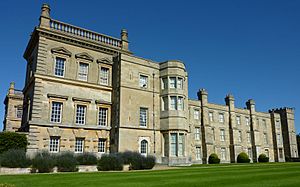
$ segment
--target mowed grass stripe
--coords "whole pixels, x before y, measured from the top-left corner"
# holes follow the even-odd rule
[[[0,183],[4,182],[14,184],[18,186],[65,186],[117,186],[166,186],[164,187],[173,186],[171,187],[181,186],[246,186],[300,186],[300,163],[277,163],[275,164],[257,164],[216,166],[200,167],[184,167],[179,169],[158,171],[119,172],[80,173],[39,174],[26,175],[4,176],[0,176]]]

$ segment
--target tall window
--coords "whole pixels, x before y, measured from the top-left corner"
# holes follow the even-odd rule
[[[142,127],[146,127],[147,125],[147,115],[148,109],[146,108],[140,108],[140,126]]]
[[[75,143],[75,153],[83,153],[84,147],[84,138],[76,138]]]
[[[247,142],[250,143],[251,143],[251,137],[250,132],[247,132]]]
[[[163,90],[168,88],[168,83],[167,78],[162,78],[162,88]]]
[[[268,140],[267,135],[266,133],[263,134],[264,138],[264,144],[268,144]]]
[[[18,106],[17,108],[16,106],[16,118],[20,118],[18,119],[22,118],[23,109],[22,106]]]
[[[170,88],[176,88],[176,77],[170,77]]]
[[[171,151],[170,149],[171,156],[177,156],[177,133],[171,133],[170,141],[170,145]]]
[[[276,127],[276,128],[280,128],[280,121],[278,120],[277,119],[275,123]]]
[[[277,134],[277,143],[280,144],[282,143],[281,138],[281,134]]]
[[[279,158],[282,159],[283,159],[283,149],[281,148],[279,148]]]
[[[184,105],[183,101],[183,97],[178,97],[178,110],[183,110],[183,105]]]
[[[148,86],[148,76],[142,75],[140,75],[139,84],[140,88],[147,88]]]
[[[201,147],[196,147],[196,160],[201,160]]]
[[[198,120],[200,115],[199,109],[194,109],[194,119]]]
[[[99,107],[99,114],[98,125],[101,126],[107,126],[107,117],[108,109],[106,108]]]
[[[50,121],[54,123],[61,123],[62,113],[62,107],[64,105],[60,102],[54,102],[53,100],[51,110],[51,116]]]
[[[252,149],[250,148],[248,148],[248,155],[251,160],[252,158]]]
[[[55,65],[55,69],[54,71],[56,76],[64,77],[62,76],[64,76],[65,66],[65,59],[57,57],[56,56]]]
[[[109,68],[101,67],[100,70],[100,84],[104,85],[108,85],[109,83]]]
[[[200,140],[200,128],[196,127],[198,128],[195,128],[195,140]]]
[[[221,141],[225,141],[225,131],[226,130],[222,129],[220,131],[220,139]]]
[[[163,109],[161,110],[166,111],[168,110],[168,97],[166,96],[162,98],[163,103],[162,104]]]
[[[179,89],[183,89],[183,78],[178,78],[177,81],[177,88]]]
[[[237,115],[236,120],[237,125],[240,125],[241,123],[241,119],[239,115],[238,117]]]
[[[269,150],[267,149],[265,149],[265,153],[268,158],[269,156]]]
[[[225,114],[221,113],[219,115],[219,121],[220,123],[224,123],[224,115]]]
[[[84,105],[77,105],[76,112],[76,124],[83,125],[85,124],[86,110],[86,106]]]
[[[79,63],[79,64],[78,79],[80,80],[87,81],[88,77],[88,67],[89,65],[85,63]]]
[[[140,153],[145,156],[147,155],[148,151],[148,144],[147,140],[142,140],[140,146]]]
[[[213,112],[209,112],[209,121],[212,122],[213,122]]]
[[[60,137],[52,136],[50,137],[49,148],[49,152],[54,153],[60,152],[59,151],[59,143]]]
[[[221,160],[226,160],[226,148],[221,148]]]
[[[238,131],[238,141],[241,142],[242,142],[242,132],[240,131]]]
[[[178,141],[178,156],[184,156],[184,134],[179,134]]]
[[[213,139],[215,142],[215,129],[213,127],[212,130]]]
[[[267,124],[265,119],[262,120],[263,126],[266,130],[267,128]]]
[[[105,153],[106,151],[105,152],[106,146],[106,139],[101,139],[101,137],[98,141],[98,153]]]
[[[250,125],[250,121],[249,117],[246,117],[245,119],[246,125]]]
[[[175,100],[177,100],[176,96],[171,96],[170,99],[171,103],[170,101],[170,109],[173,110],[177,110],[177,101]]]

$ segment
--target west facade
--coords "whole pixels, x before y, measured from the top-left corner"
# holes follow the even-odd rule
[[[27,153],[32,155],[41,150],[47,150],[54,153],[65,151],[72,151],[76,153],[89,152],[94,153],[99,156],[108,152],[137,151],[144,155],[156,155],[157,162],[172,165],[199,163],[206,163],[210,154],[215,153],[219,155],[222,163],[235,162],[238,154],[245,151],[254,163],[258,157],[262,153],[269,155],[271,162],[281,162],[298,155],[294,122],[294,110],[290,108],[275,109],[268,112],[259,112],[255,110],[255,102],[251,100],[247,101],[245,109],[235,108],[234,97],[230,94],[225,97],[225,105],[219,105],[208,102],[208,92],[202,88],[198,93],[198,100],[188,99],[188,74],[184,65],[181,61],[172,60],[160,63],[134,56],[129,49],[128,35],[126,30],[122,30],[120,39],[111,37],[55,20],[50,17],[50,6],[43,4],[39,26],[34,29],[24,55],[27,62],[25,85],[22,93],[16,90],[12,83],[5,101],[6,113],[4,124],[4,130],[22,132],[27,134],[29,142]]]

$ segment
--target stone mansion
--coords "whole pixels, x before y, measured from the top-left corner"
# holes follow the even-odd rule
[[[126,30],[122,29],[120,39],[105,35],[50,18],[50,5],[44,4],[41,12],[39,25],[34,28],[24,54],[27,64],[25,85],[22,91],[16,89],[12,82],[4,102],[5,106],[4,131],[14,131],[27,134],[29,143],[26,151],[30,156],[43,149],[53,153],[65,151],[71,151],[77,153],[90,152],[100,156],[105,153],[122,152],[128,150],[139,152],[144,155],[155,155],[158,163],[174,165],[197,163],[206,163],[210,154],[216,153],[223,163],[235,162],[238,154],[244,152],[248,154],[252,162],[256,162],[259,155],[263,153],[269,156],[271,162],[284,162],[287,158],[298,157],[295,126],[294,121],[294,110],[290,108],[273,109],[267,112],[260,112],[256,111],[254,99],[247,100],[245,109],[235,107],[235,98],[229,93],[225,98],[225,105],[219,105],[208,102],[208,92],[202,88],[198,93],[198,100],[188,99],[188,73],[183,62],[175,60],[156,62],[136,56],[129,50],[128,34]]]

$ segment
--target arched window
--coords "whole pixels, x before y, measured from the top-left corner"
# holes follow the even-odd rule
[[[145,156],[147,155],[148,151],[148,144],[147,140],[142,140],[140,146],[140,153]]]

